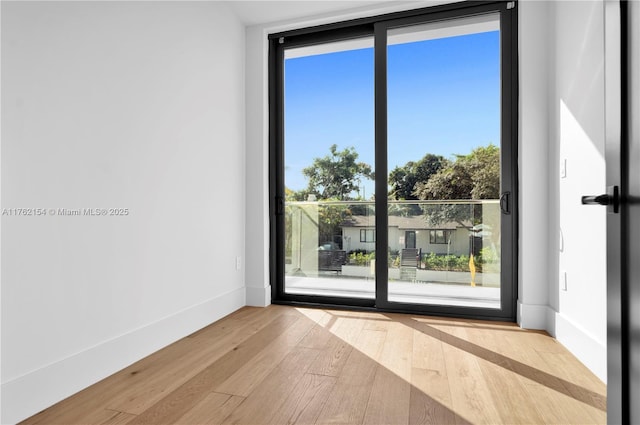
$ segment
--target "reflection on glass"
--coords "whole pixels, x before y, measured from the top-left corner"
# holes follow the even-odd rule
[[[294,48],[285,50],[284,88],[285,228],[285,293],[374,299],[376,255],[385,255],[388,266],[388,294],[378,294],[390,302],[500,308],[500,213],[498,200],[500,189],[500,36],[498,14],[485,15],[393,29],[388,32],[387,63],[387,161],[389,169],[386,177],[389,191],[387,211],[377,212],[388,215],[388,229],[375,228],[374,187],[374,65],[373,38],[368,38]],[[388,235],[388,248],[384,254],[374,250],[381,231]]]
[[[285,51],[285,272],[285,292],[291,294],[365,298],[375,298],[375,288],[373,268],[375,253],[374,211],[373,204],[374,125],[373,38],[367,38],[301,47]],[[359,217],[371,224],[371,229],[361,234],[347,225],[353,217]],[[350,268],[356,266],[367,269],[356,274],[350,273]]]
[[[498,201],[451,201],[446,203],[438,201],[389,201],[389,251],[388,256],[389,300],[394,302],[499,308],[500,266],[500,212]],[[288,202],[286,209],[287,232],[286,237],[286,279],[288,293],[374,298],[375,253],[374,248],[376,234],[373,202],[313,202]],[[332,222],[339,222],[338,231],[343,241],[342,247],[334,242],[316,243]],[[454,214],[462,219],[454,222],[442,222],[441,217]]]
[[[373,202],[326,201],[298,202],[286,202],[285,213],[286,226],[285,243],[285,280],[287,293],[297,294],[365,298],[375,298],[375,218]]]
[[[499,16],[495,14],[484,15],[397,28],[389,30],[387,54],[388,120],[389,205],[388,209],[389,269],[388,301],[401,303],[500,308],[500,214],[498,201],[500,189],[500,47]]]
[[[480,201],[428,201],[414,202],[398,201],[389,203],[389,240],[390,250],[389,285],[389,301],[394,302],[500,308],[500,213],[498,200]],[[446,219],[456,216],[455,220]]]

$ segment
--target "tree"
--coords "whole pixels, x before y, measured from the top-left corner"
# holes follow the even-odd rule
[[[330,148],[330,154],[320,158],[315,158],[310,166],[303,169],[302,173],[308,180],[307,188],[297,191],[285,189],[285,197],[288,202],[309,200],[309,196],[313,195],[317,201],[344,201],[355,200],[351,196],[353,192],[359,192],[361,178],[374,179],[374,174],[370,165],[357,161],[359,155],[353,146],[338,152],[337,144],[333,144]],[[331,202],[327,204],[318,205],[318,227],[319,243],[334,242],[334,237],[340,235],[340,226],[345,218],[353,214],[352,209],[364,214],[369,207],[357,204],[351,205]]]
[[[415,194],[419,199],[426,200],[495,199],[499,199],[500,183],[500,152],[498,147],[491,144],[485,147],[479,147],[475,149],[468,155],[458,155],[454,162],[443,168],[430,177],[428,181],[416,184]],[[444,204],[428,204],[423,206],[423,210],[428,221],[432,224],[437,224],[454,221],[466,227],[470,227],[481,219],[482,215],[481,205],[463,204]]]
[[[499,198],[500,180],[500,153],[499,148],[491,144],[485,147],[479,147],[475,149],[468,155],[457,155],[456,161],[440,169],[426,181],[422,181],[416,185],[415,195],[420,199],[433,199],[437,200],[456,199],[495,199]]]
[[[444,157],[432,154],[426,154],[423,158],[416,162],[411,161],[402,167],[396,167],[389,173],[389,198],[395,200],[415,200],[419,199],[415,193],[417,183],[424,183],[428,181],[430,177],[443,168],[449,165],[449,161]]]
[[[410,161],[402,167],[396,167],[390,172],[388,180],[389,184],[389,200],[417,200],[418,198],[415,193],[416,185],[422,182],[427,182],[431,176],[444,167],[449,164],[448,160],[441,156],[430,154],[426,154],[423,158],[416,162]],[[420,206],[416,204],[396,203],[390,202],[388,212],[390,215],[403,216],[413,216],[422,214]]]
[[[340,151],[337,150],[337,145],[333,144],[330,148],[330,154],[321,158],[315,158],[311,166],[307,167],[302,170],[303,174],[308,178],[308,186],[305,192],[309,194],[315,194],[319,200],[325,200],[333,198],[340,200],[349,200],[352,192],[358,192],[360,189],[360,178],[373,179],[374,175],[370,165],[361,162],[357,162],[358,154],[354,148],[350,147]]]

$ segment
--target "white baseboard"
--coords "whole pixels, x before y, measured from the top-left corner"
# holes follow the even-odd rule
[[[599,341],[592,335],[580,326],[560,313],[554,313],[553,333],[557,340],[564,346],[602,381],[607,383],[607,351],[606,342]]]
[[[517,308],[517,322],[523,329],[548,330],[548,320],[549,314],[553,311],[548,305],[526,304],[518,301]]]
[[[271,286],[259,286],[255,287],[246,285],[246,305],[249,306],[261,307],[265,307],[271,304]]]
[[[90,348],[64,359],[2,384],[1,388],[2,424],[13,424],[21,421],[124,368],[158,350],[220,319],[245,305],[245,288],[243,287],[211,299],[176,313],[150,324]]]
[[[557,312],[549,306],[525,304],[518,302],[518,324],[523,328],[528,329],[545,330],[568,350],[601,380],[606,383],[607,365],[607,353],[606,342],[601,342],[580,326],[562,314]]]

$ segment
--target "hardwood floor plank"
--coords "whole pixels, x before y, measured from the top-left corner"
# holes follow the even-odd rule
[[[135,415],[130,414],[122,412],[108,411],[109,412],[113,415],[109,419],[101,423],[101,425],[124,425],[129,423],[135,416]]]
[[[294,310],[300,314],[304,315],[304,316],[318,324],[323,326],[327,324],[331,318],[331,315],[328,314],[327,311],[321,309],[299,308],[294,308]]]
[[[394,321],[377,323],[385,323],[386,335],[379,361],[371,393],[365,413],[364,423],[405,424],[409,423],[412,360],[413,352],[413,329]]]
[[[132,410],[127,413],[141,413],[140,407],[149,407],[160,399],[170,391],[190,378],[193,374],[182,377],[178,376],[174,382],[166,380],[165,370],[171,369],[177,364],[190,365],[194,373],[206,367],[207,363],[188,361],[183,357],[193,352],[197,357],[201,349],[207,347],[207,343],[232,332],[240,337],[230,342],[237,345],[261,329],[268,326],[272,320],[290,310],[268,307],[259,315],[261,309],[253,308],[242,308],[241,313],[245,320],[236,320],[237,312],[210,325],[195,333],[172,344],[133,364],[104,380],[99,382],[46,410],[26,420],[24,424],[79,424],[100,423],[94,416],[96,412],[106,409],[121,411]],[[227,350],[223,348],[217,355],[219,357],[225,354]],[[162,387],[163,383],[169,382],[170,387]],[[215,355],[208,360],[215,361]],[[154,398],[146,398],[149,394]],[[249,314],[254,318],[249,318]]]
[[[495,352],[509,358],[509,368],[515,372],[515,376],[522,384],[526,391],[529,406],[535,408],[546,424],[567,424],[584,422],[584,412],[580,409],[576,409],[577,405],[575,401],[567,398],[557,392],[557,388],[564,389],[555,376],[550,368],[522,335],[511,334],[502,336],[501,344],[495,347]],[[519,365],[525,365],[532,369],[524,369]]]
[[[321,424],[349,424],[362,423],[378,365],[377,361],[387,332],[362,330],[340,374],[332,392],[320,414],[316,423]]]
[[[530,404],[528,398],[527,390],[524,386],[512,372],[487,361],[482,360],[478,360],[481,372],[487,384],[488,389],[500,416],[502,423],[515,423],[542,424],[546,423],[544,419],[539,413],[538,409]]]
[[[522,330],[515,324],[410,315],[312,309],[272,306],[267,308],[245,308],[163,349],[23,422],[27,424],[65,425],[182,424],[394,424],[591,424],[606,423],[606,386],[560,344],[545,333]]]
[[[358,341],[360,334],[366,323],[366,319],[360,319],[352,315],[343,315],[348,312],[340,312],[338,313],[329,311],[328,313],[333,316],[331,322],[326,328],[334,335],[350,345],[355,345]]]
[[[580,402],[584,411],[590,418],[589,423],[606,423],[606,386],[583,365],[578,362],[567,352],[538,352],[546,363],[551,365],[557,376],[561,377],[564,385],[572,398]]]
[[[542,424],[546,423],[537,408],[527,401],[528,394],[527,390],[511,367],[513,361],[507,357],[496,352],[495,348],[502,343],[496,337],[495,329],[488,329],[483,325],[474,325],[466,329],[467,339],[470,343],[474,344],[477,361],[500,417],[502,423],[519,423]]]
[[[289,315],[282,315],[273,320],[271,324],[228,352],[218,360],[139,415],[130,423],[135,424],[172,424],[205,397],[214,389],[225,381],[239,369],[246,364],[274,339],[280,336],[296,323],[301,318]]]
[[[208,366],[216,361],[232,348],[236,346],[257,332],[251,323],[230,319],[228,329],[220,330],[213,328],[191,339],[187,352],[170,362],[165,362],[164,367],[157,369],[153,374],[149,374],[123,390],[107,404],[107,408],[134,414],[140,414]]]
[[[322,325],[316,324],[310,331],[302,340],[299,344],[299,346],[308,348],[317,349],[324,349],[327,345],[330,339],[336,337],[330,332]]]
[[[282,308],[284,306],[277,306],[273,305],[266,308],[252,307],[244,307],[228,316],[187,336],[188,339],[192,339],[204,341],[209,341],[216,340],[220,331],[229,327],[233,329],[239,325],[253,331],[254,333],[258,331],[276,317],[287,314],[298,314],[294,311]]]
[[[411,381],[413,385],[411,395],[409,424],[445,424],[464,423],[468,422],[464,417],[455,414],[444,355],[443,344],[440,338],[442,333],[434,328],[428,334],[422,331],[420,326],[425,326],[425,322],[418,317],[399,319],[405,321],[406,325],[414,327],[413,340],[412,374]]]
[[[249,362],[241,366],[225,381],[216,387],[215,391],[223,393],[247,397],[253,390],[257,386],[270,374],[315,325],[315,322],[309,319],[305,316],[301,316],[292,327],[269,343]],[[313,359],[317,356],[317,352]]]
[[[447,374],[449,382],[453,406],[453,410],[465,420],[480,424],[492,424],[501,423],[501,419],[493,400],[490,395],[488,386],[480,369],[474,350],[474,346],[467,341],[467,329],[463,327],[457,327],[455,323],[448,325],[437,325],[441,332],[440,337],[442,341]],[[427,327],[433,326],[426,324]]]
[[[446,368],[444,360],[444,354],[441,340],[437,337],[416,330],[413,335],[414,339],[413,347],[412,366],[415,368],[429,370],[435,370],[446,375]]]
[[[411,380],[413,385],[411,385],[409,411],[409,424],[452,424],[456,423],[456,416],[452,408],[452,402],[448,379],[444,371],[413,368]]]
[[[308,425],[315,424],[320,413],[333,389],[337,380],[335,377],[325,376],[306,373],[298,382],[293,389],[291,394],[269,422],[274,425],[289,424]]]
[[[227,424],[242,424],[269,423],[272,417],[276,415],[284,403],[291,395],[297,383],[305,374],[309,366],[318,355],[317,350],[300,347],[295,347],[275,368],[251,393],[240,406],[231,413],[222,423]]]
[[[509,368],[514,371],[527,390],[530,405],[534,405],[545,423],[606,423],[606,386],[585,368],[575,371],[566,365],[556,364],[551,358],[561,354],[567,355],[579,366],[584,367],[563,347],[550,337],[535,333],[531,333],[531,338],[527,338],[529,332],[523,330],[519,333],[513,333],[505,336],[505,340],[494,351],[498,353],[507,353]],[[589,376],[594,387],[588,385],[584,387],[580,386],[580,382],[572,382],[573,377]],[[539,351],[540,345],[544,349]]]
[[[339,318],[333,315],[333,319],[324,327],[326,333],[322,333],[324,339],[326,337],[325,345],[315,346],[322,349],[320,354],[314,363],[310,366],[309,373],[330,376],[338,376],[341,372],[352,351],[358,336],[364,327],[364,321],[348,318]]]
[[[187,425],[216,425],[221,424],[223,420],[227,417],[245,400],[243,397],[235,396],[213,392],[209,394],[175,422],[178,424]]]

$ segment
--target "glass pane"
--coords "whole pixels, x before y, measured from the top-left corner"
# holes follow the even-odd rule
[[[375,298],[374,264],[375,250],[374,180],[374,64],[373,39],[369,38],[330,43],[285,50],[285,127],[284,144],[285,166],[285,293],[296,294],[364,298]]]
[[[500,213],[498,200],[500,191],[500,49],[499,15],[487,15],[393,29],[388,32],[388,103],[389,225],[388,232],[390,252],[388,298],[393,302],[500,308]]]

